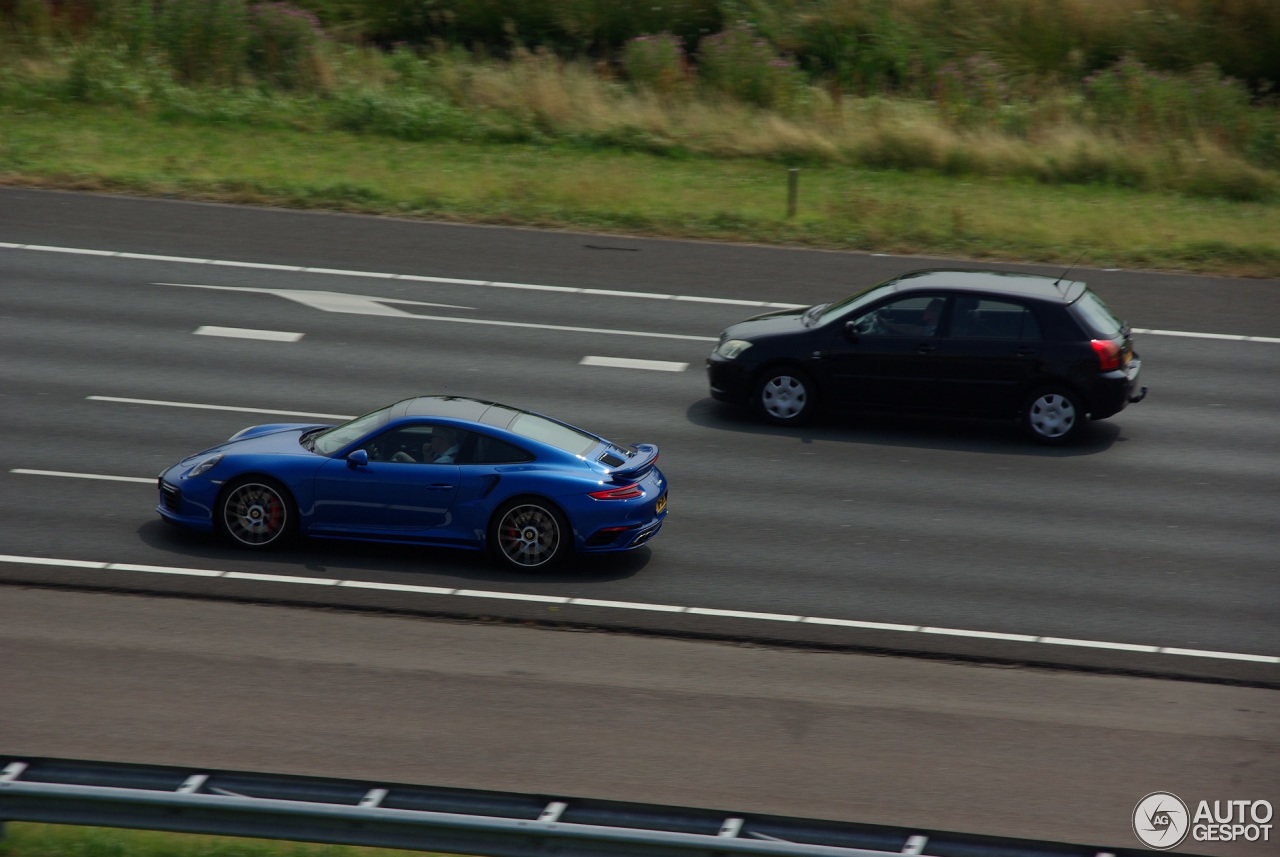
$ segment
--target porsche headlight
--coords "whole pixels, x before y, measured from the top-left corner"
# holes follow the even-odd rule
[[[187,478],[192,478],[200,476],[207,472],[217,465],[224,457],[224,453],[219,453],[205,459],[193,467],[187,474]]]
[[[736,359],[754,344],[749,341],[738,339],[729,339],[719,344],[715,350],[716,354],[725,359],[731,360]]]

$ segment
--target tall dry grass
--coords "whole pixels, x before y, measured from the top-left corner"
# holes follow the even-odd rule
[[[1279,17],[1252,0],[1164,0],[1151,8],[1134,0],[750,0],[715,7],[740,19],[721,33],[705,35],[702,68],[672,34],[644,56],[644,72],[629,78],[625,65],[514,45],[503,60],[442,42],[386,50],[334,40],[311,13],[280,3],[250,5],[246,0],[98,0],[80,4],[22,0],[23,17],[7,12],[0,29],[11,49],[0,54],[0,103],[38,108],[64,99],[151,112],[170,121],[348,131],[410,140],[507,141],[644,151],[675,157],[762,158],[791,163],[835,163],[871,169],[924,170],[952,176],[1015,176],[1052,184],[1099,184],[1243,200],[1271,200],[1280,196],[1280,108],[1205,62],[1174,71],[1142,61],[1138,49],[1171,67],[1218,55],[1237,43],[1247,22],[1262,31]],[[55,13],[74,8],[99,10],[76,29]],[[458,1],[437,7],[463,17],[484,5]],[[1206,23],[1206,9],[1220,13],[1231,26]]]

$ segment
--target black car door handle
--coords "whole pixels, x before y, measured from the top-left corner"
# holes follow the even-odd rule
[[[937,351],[936,345],[929,343],[922,343],[918,349],[918,353],[925,354],[933,353]]]

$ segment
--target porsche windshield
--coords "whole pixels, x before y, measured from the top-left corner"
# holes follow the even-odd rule
[[[371,430],[386,421],[390,406],[370,413],[308,437],[309,448],[318,453],[325,455],[331,455],[363,436]]]

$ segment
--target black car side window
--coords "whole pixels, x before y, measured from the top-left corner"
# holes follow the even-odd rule
[[[958,301],[951,329],[952,338],[1015,340],[1040,340],[1042,336],[1034,313],[1024,305],[1001,300],[968,298]]]
[[[946,302],[944,298],[938,296],[916,295],[889,302],[852,320],[853,330],[860,335],[873,336],[921,336],[930,337],[936,335],[940,326]]]

